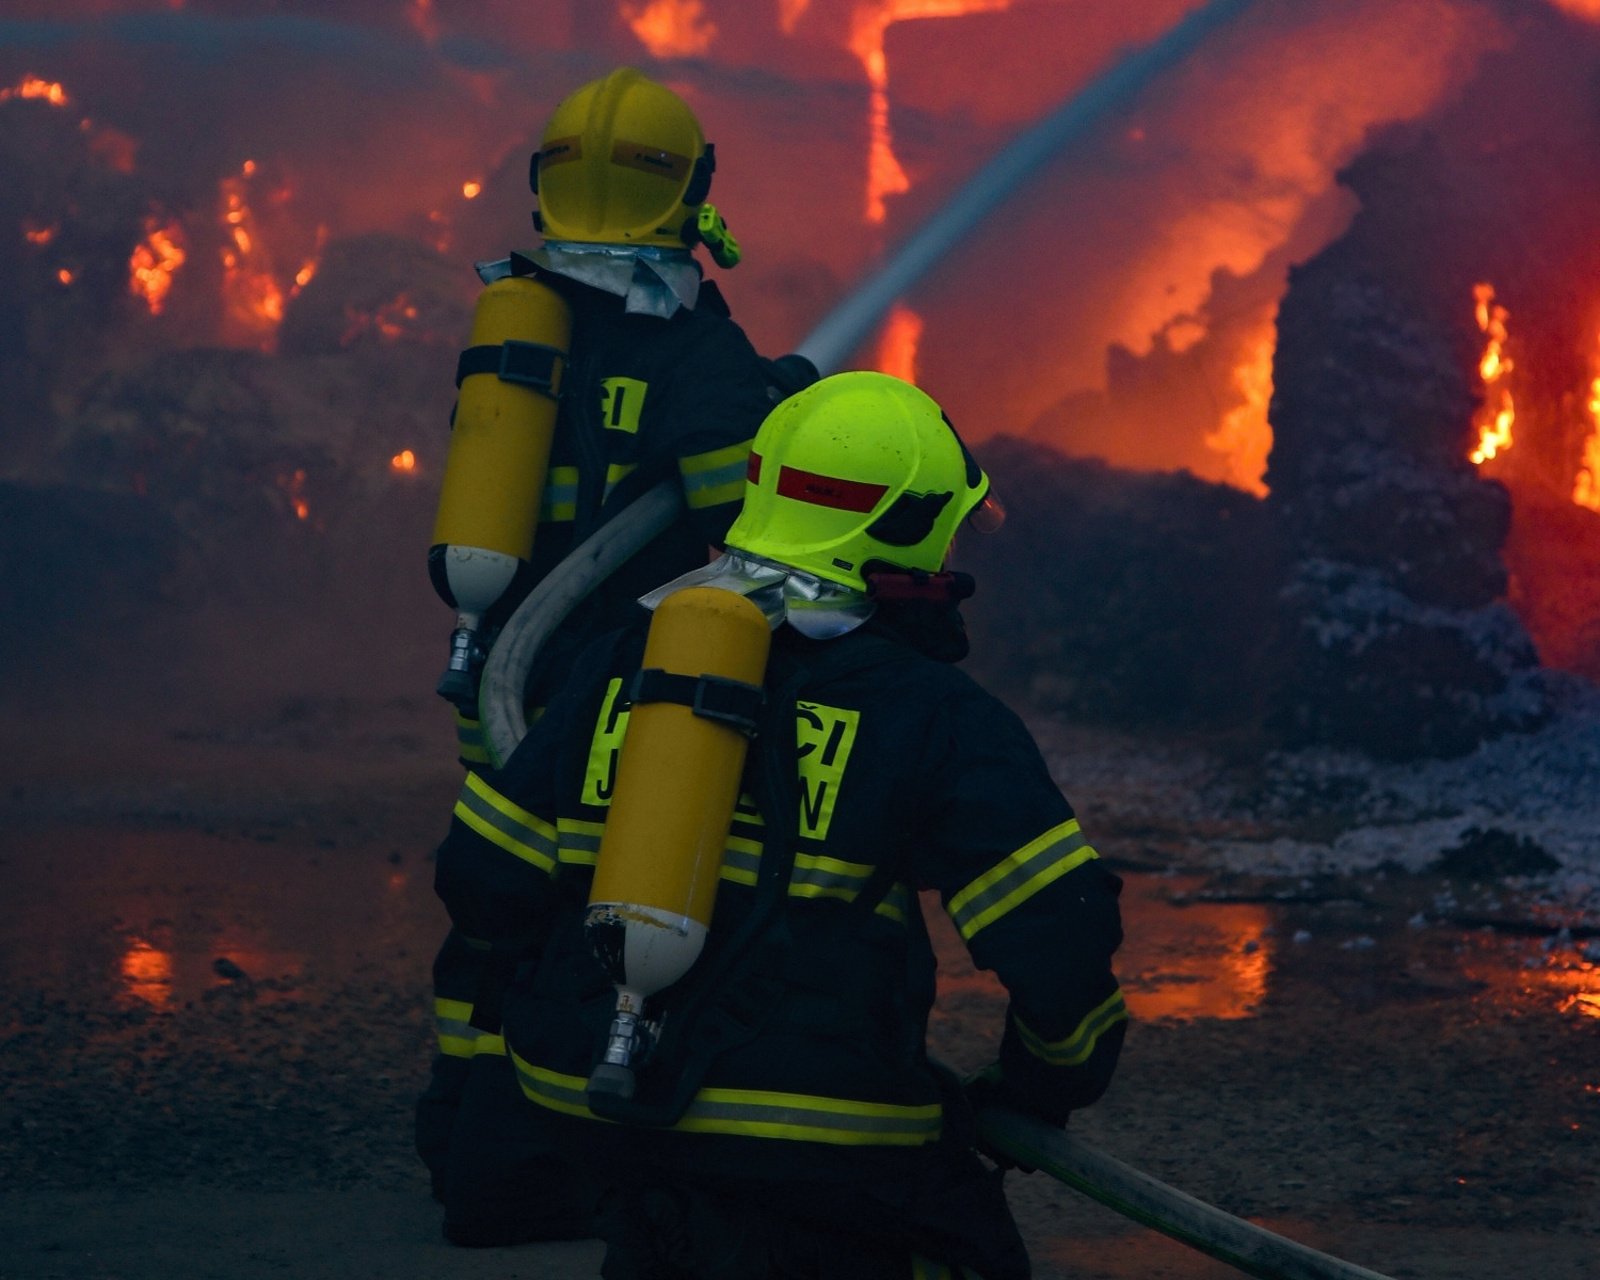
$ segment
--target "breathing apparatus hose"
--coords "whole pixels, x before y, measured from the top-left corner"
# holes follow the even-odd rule
[[[504,765],[528,731],[523,701],[528,679],[539,653],[555,629],[590,592],[677,520],[685,505],[679,481],[670,478],[655,486],[602,526],[563,559],[520,604],[497,637],[484,668],[479,690],[479,702],[489,755],[497,768]]]
[[[986,1107],[975,1118],[983,1142],[1027,1168],[1040,1170],[1120,1213],[1260,1280],[1389,1280],[1381,1274],[1322,1253],[1229,1214],[1165,1184],[1100,1151],[1074,1135],[1005,1107]]]

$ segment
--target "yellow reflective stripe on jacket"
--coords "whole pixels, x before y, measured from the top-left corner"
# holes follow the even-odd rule
[[[883,899],[874,909],[874,913],[899,923],[904,924],[908,918],[911,902],[910,888],[904,883],[896,882]]]
[[[505,1054],[504,1040],[501,1035],[484,1032],[470,1025],[473,1008],[472,1003],[435,997],[435,1006],[437,1037],[440,1052],[447,1056],[469,1058],[482,1053]]]
[[[613,488],[636,469],[637,465],[632,463],[626,464],[613,463],[608,466],[604,494],[604,499],[609,499]]]
[[[562,817],[558,819],[558,856],[561,863],[572,865],[595,866],[605,824]]]
[[[1072,819],[1048,831],[1012,854],[956,894],[949,903],[948,911],[963,937],[969,941],[979,931],[1062,876],[1098,856],[1082,834],[1077,819]]]
[[[1053,1066],[1077,1066],[1087,1061],[1092,1054],[1102,1034],[1116,1024],[1129,1018],[1122,991],[1118,990],[1088,1013],[1069,1035],[1057,1041],[1045,1041],[1013,1015],[1021,1041],[1032,1055]]]
[[[577,500],[579,484],[579,469],[575,466],[558,466],[549,468],[541,504],[540,522],[570,522],[576,519]]]
[[[730,835],[726,841],[721,874],[722,879],[748,886],[756,885],[762,851],[761,841]]]
[[[711,1133],[846,1145],[918,1146],[938,1141],[942,1128],[941,1105],[901,1106],[798,1094],[702,1087],[673,1131]],[[510,1053],[523,1092],[531,1101],[548,1109],[589,1119],[599,1119],[587,1108],[586,1080],[533,1065]]]
[[[463,716],[458,708],[455,713],[456,732],[459,758],[470,763],[479,764],[490,764],[491,760],[486,747],[481,721]]]
[[[701,509],[726,503],[742,500],[752,440],[696,455],[680,458],[678,463],[686,499],[691,509]]]
[[[790,896],[804,898],[833,898],[849,902],[854,900],[876,869],[870,864],[856,864],[825,856],[799,853],[795,858],[789,889]]]
[[[477,773],[469,773],[454,812],[464,824],[492,843],[549,874],[556,870],[556,829],[498,793]]]

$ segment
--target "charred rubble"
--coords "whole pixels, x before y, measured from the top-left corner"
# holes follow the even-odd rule
[[[1279,685],[1271,720],[1291,744],[1328,743],[1356,746],[1385,758],[1462,754],[1498,732],[1535,726],[1545,712],[1544,695],[1530,675],[1538,663],[1534,644],[1503,599],[1507,582],[1499,554],[1509,530],[1512,503],[1503,485],[1480,479],[1464,455],[1474,402],[1459,353],[1427,316],[1361,263],[1359,230],[1294,272],[1279,312],[1267,507],[1290,563],[1281,601]]]

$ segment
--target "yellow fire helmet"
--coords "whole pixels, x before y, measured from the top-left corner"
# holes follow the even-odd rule
[[[742,510],[727,536],[727,546],[862,591],[869,590],[861,568],[876,560],[899,569],[940,572],[957,528],[970,515],[979,515],[992,528],[1002,513],[989,499],[989,479],[973,459],[936,402],[913,385],[882,373],[859,371],[829,376],[781,402],[764,421],[753,443]]]
[[[624,245],[684,246],[695,242],[699,210],[708,195],[715,166],[714,148],[706,143],[699,122],[682,97],[626,66],[583,86],[559,104],[545,129],[539,151],[534,154],[532,184],[541,204],[536,219],[541,232],[552,239]]]

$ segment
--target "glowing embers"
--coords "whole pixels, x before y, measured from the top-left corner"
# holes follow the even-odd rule
[[[176,222],[161,227],[153,218],[145,221],[146,238],[135,247],[129,261],[129,292],[145,301],[151,315],[161,314],[175,274],[186,260],[182,227]]]
[[[252,345],[270,349],[284,313],[285,297],[274,276],[270,255],[262,238],[249,203],[250,180],[258,170],[255,162],[247,159],[237,175],[223,179],[220,185],[221,220],[228,239],[221,250],[223,270],[224,341],[239,345]]]
[[[620,12],[633,33],[656,58],[699,56],[707,52],[718,33],[718,28],[706,15],[702,0],[650,0],[645,4],[623,3]]]
[[[463,184],[462,191],[463,198],[469,200],[477,198],[482,193],[482,184],[477,181],[468,181]]]
[[[393,471],[399,474],[414,473],[417,467],[417,461],[414,452],[409,449],[404,449],[392,457],[390,461],[390,466]]]
[[[918,313],[898,301],[891,310],[882,331],[875,363],[878,371],[912,383],[916,383],[918,349],[925,322]]]
[[[1508,310],[1494,303],[1495,289],[1489,284],[1474,285],[1475,316],[1478,327],[1485,334],[1486,344],[1477,366],[1483,393],[1482,402],[1472,422],[1478,433],[1478,443],[1468,457],[1474,464],[1481,465],[1512,447],[1515,408],[1509,381],[1514,365],[1506,353]]]
[[[49,245],[55,238],[59,230],[59,225],[40,226],[25,222],[22,227],[25,241],[34,247],[41,248]]]
[[[298,520],[304,521],[309,517],[310,511],[308,502],[305,497],[306,472],[302,469],[297,469],[291,474],[281,474],[276,477],[276,485],[283,494],[291,509]]]
[[[0,103],[13,99],[26,100],[42,100],[55,107],[66,107],[71,101],[60,83],[47,81],[37,76],[26,75],[16,85],[0,89]]]
[[[893,22],[920,18],[951,17],[976,13],[1008,10],[1012,0],[868,0],[853,11],[848,47],[864,67],[870,87],[868,179],[864,214],[869,223],[882,223],[886,215],[885,197],[909,191],[911,183],[894,153],[889,111],[887,66],[884,51],[884,35]],[[794,15],[793,22],[805,11],[802,5]]]
[[[346,308],[346,327],[340,338],[340,347],[349,347],[367,334],[374,334],[384,342],[394,342],[407,335],[419,314],[418,309],[407,292],[403,291],[394,298],[371,311]]]
[[[1231,380],[1243,401],[1226,413],[1216,431],[1204,437],[1206,448],[1226,456],[1228,467],[1228,483],[1264,498],[1268,490],[1263,481],[1273,440],[1268,411],[1273,389],[1272,377],[1276,338],[1275,329],[1270,329],[1254,343],[1251,356],[1234,370]]]

